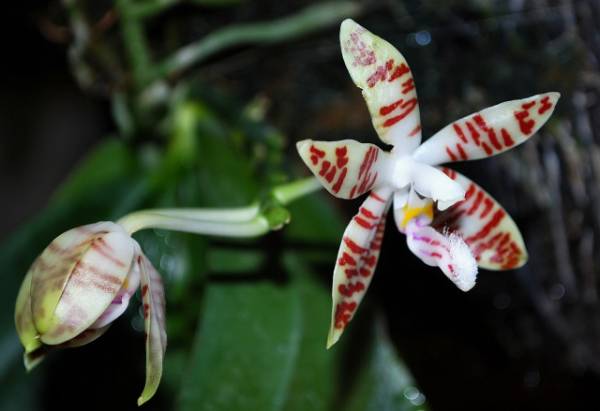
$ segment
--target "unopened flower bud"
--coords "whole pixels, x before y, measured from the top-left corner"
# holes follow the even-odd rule
[[[114,320],[124,312],[132,296],[141,284],[147,342],[147,383],[139,403],[143,403],[155,393],[162,371],[162,359],[166,345],[166,334],[164,330],[164,293],[160,277],[142,252],[138,244],[120,225],[109,222],[101,222],[72,229],[58,236],[33,263],[24,280],[17,298],[15,316],[17,332],[25,350],[24,361],[27,369],[33,368],[50,348],[79,346],[89,343],[103,334]]]

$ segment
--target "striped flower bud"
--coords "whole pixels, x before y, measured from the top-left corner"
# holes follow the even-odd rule
[[[137,243],[120,225],[109,222],[101,222],[72,229],[58,236],[33,263],[24,280],[17,298],[15,314],[15,321],[18,335],[25,349],[24,360],[27,369],[33,368],[51,348],[59,348],[81,346],[98,338],[109,328],[110,324],[124,312],[128,305],[131,297],[141,284],[145,318],[147,361],[146,387],[138,401],[139,405],[146,401],[156,392],[162,372],[162,361],[167,343],[164,322],[164,292],[160,277]]]

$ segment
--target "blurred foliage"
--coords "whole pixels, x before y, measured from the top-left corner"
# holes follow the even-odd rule
[[[128,63],[109,64],[104,75],[118,79],[108,88],[120,136],[108,137],[78,165],[40,214],[9,237],[0,249],[0,262],[7,274],[1,292],[3,306],[0,312],[0,410],[15,410],[78,409],[85,400],[87,409],[132,409],[143,380],[142,320],[139,295],[105,337],[82,349],[56,352],[30,375],[25,375],[12,319],[14,301],[20,281],[33,260],[54,237],[72,227],[101,220],[114,220],[135,209],[158,207],[241,207],[266,196],[274,185],[287,181],[293,169],[284,161],[286,141],[282,133],[264,121],[260,100],[245,107],[199,79],[181,79],[167,85],[164,75],[151,85],[146,75],[152,67],[142,19],[161,13],[179,1],[119,1],[115,3],[120,15],[124,49]],[[413,409],[409,398],[402,393],[415,387],[413,381],[394,354],[379,321],[376,331],[372,313],[361,314],[368,337],[349,338],[330,352],[324,348],[330,312],[329,271],[344,224],[324,195],[315,195],[291,204],[292,222],[285,230],[256,240],[231,240],[152,230],[134,235],[164,278],[166,287],[168,344],[163,381],[157,396],[144,407],[148,409],[211,410],[254,410]],[[340,2],[312,6],[290,18],[241,27],[231,25],[211,38],[225,36],[228,47],[239,42],[279,42],[333,24],[357,8],[352,4]],[[90,43],[87,21],[93,9],[79,1],[66,1],[70,23],[79,29],[69,52],[75,75],[82,86],[95,90],[102,82],[94,64],[119,60],[111,42]],[[85,389],[75,380],[58,395],[53,388],[60,381],[73,378],[72,373],[85,375]],[[202,6],[230,6],[237,1],[189,1]],[[106,380],[118,384],[117,395],[104,396]],[[395,376],[375,390],[370,387],[379,379],[391,371]],[[351,354],[351,363],[363,368],[343,377]],[[126,66],[132,69],[121,84],[118,75],[128,72]],[[328,268],[317,275],[314,264]],[[213,44],[213,53],[222,48]]]

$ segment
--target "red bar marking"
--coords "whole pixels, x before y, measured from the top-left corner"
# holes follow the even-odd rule
[[[343,147],[339,147],[335,149],[337,161],[336,164],[337,165],[339,169],[340,168],[344,167],[348,162],[347,152],[347,148],[348,147],[344,146]]]
[[[379,111],[380,115],[384,116],[389,114],[395,110],[402,104],[404,103],[404,99],[400,99],[388,105],[382,106]]]
[[[492,154],[493,152],[493,150],[486,144],[488,143],[483,142],[482,144],[482,148],[483,148],[485,152],[488,156]]]
[[[335,327],[339,329],[345,328],[350,320],[353,312],[356,308],[357,304],[354,302],[349,303],[345,302],[341,302],[336,305],[335,318]]]
[[[343,168],[335,184],[332,188],[332,189],[334,193],[338,193],[345,179],[347,172],[348,169],[347,168]]]
[[[467,200],[473,195],[476,190],[476,186],[472,183],[471,182],[465,194],[465,200]]]
[[[457,175],[455,171],[446,167],[443,167],[442,170],[448,177],[454,180],[455,180]]]
[[[325,156],[325,151],[318,149],[313,145],[311,145],[310,149],[309,149],[311,153],[312,153],[316,155],[321,158]]]
[[[521,132],[527,135],[531,134],[532,130],[535,125],[535,121],[529,117],[529,109],[535,105],[535,101],[531,101],[533,102],[526,103],[522,105],[523,111],[515,111],[514,115],[518,122]]]
[[[467,127],[472,139],[478,147],[479,145],[480,147],[480,139],[479,141],[480,136],[479,132],[475,129],[474,125],[468,121],[466,121],[466,123]]]
[[[538,114],[542,115],[544,113],[550,109],[551,109],[553,105],[549,101],[549,96],[545,96],[540,100],[541,106],[538,110]]]
[[[500,143],[497,138],[495,131],[493,128],[488,127],[485,120],[480,114],[476,114],[473,118],[477,125],[486,133],[491,144],[499,151],[502,147]]]
[[[361,217],[359,216],[355,216],[354,219],[354,221],[364,228],[368,229],[372,229],[375,225],[370,223]]]
[[[383,81],[386,79],[387,75],[387,70],[386,66],[381,65],[383,66],[378,66],[373,74],[367,78],[367,84],[369,88],[371,88],[375,86],[379,81]]]
[[[485,218],[489,213],[492,210],[494,203],[492,199],[486,197],[484,200],[484,209],[480,216],[481,219]]]
[[[361,207],[359,211],[366,217],[370,219],[378,219],[379,217],[379,216],[375,214],[365,207]]]
[[[410,72],[410,70],[406,64],[402,62],[402,64],[396,67],[396,68],[390,77],[388,81],[389,82],[391,82],[397,79]]]
[[[377,201],[382,202],[380,203],[384,203],[387,201],[381,197],[374,192],[371,192],[370,194],[370,198],[371,197]]]
[[[437,252],[432,252],[431,251],[430,256],[434,258],[440,259],[442,258],[442,254],[441,254]]]
[[[463,149],[460,143],[458,143],[457,142],[456,147],[459,153],[462,160],[467,160],[468,158],[467,154],[466,153]]]
[[[394,117],[388,119],[383,123],[383,127],[389,127],[397,123],[402,120],[406,117],[414,110],[418,103],[416,98],[407,101],[403,103],[400,107],[406,110],[400,114]]]
[[[454,122],[453,127],[456,133],[460,140],[464,142],[464,143],[468,143],[468,141],[462,129],[458,124],[459,123],[455,123]]]
[[[355,269],[351,269],[349,268],[344,270],[345,273],[347,278],[350,279],[355,276],[358,276],[358,271]]]
[[[494,214],[490,221],[478,232],[464,241],[467,243],[471,243],[475,241],[486,237],[491,231],[494,228],[501,222],[505,215],[505,213],[502,209],[498,209]]]
[[[328,171],[331,164],[329,161],[323,161],[322,165],[321,163],[321,168],[319,172],[320,177],[321,176],[324,176],[327,172]]]
[[[359,281],[355,282],[357,283],[349,283],[347,286],[341,283],[338,287],[338,291],[343,295],[349,297],[351,297],[354,293],[359,292],[365,289],[365,287],[363,283]]]
[[[506,129],[502,128],[501,130],[501,134],[503,139],[504,144],[506,147],[510,147],[515,144],[510,134]]]
[[[457,161],[458,158],[456,156],[450,149],[450,148],[446,146],[446,152],[450,158],[451,161]]]
[[[326,181],[330,183],[331,183],[333,179],[335,176],[337,170],[336,169],[334,165],[330,170],[325,176]]]
[[[370,267],[374,267],[377,261],[377,259],[375,255],[369,255],[367,256],[361,257],[361,261],[363,261],[365,265],[369,266]]]
[[[522,108],[525,110],[528,110],[534,106],[536,102],[534,101],[530,101],[532,102],[529,102],[522,104]]]
[[[421,130],[421,124],[417,124],[413,130],[408,134],[409,137],[413,137],[417,135]]]
[[[406,94],[412,90],[415,89],[414,82],[413,78],[409,78],[409,79],[402,83],[401,86],[403,87],[401,91],[403,93],[401,94]]]
[[[359,274],[363,277],[368,277],[370,276],[372,272],[369,269],[362,267],[359,270]]]
[[[349,237],[344,237],[343,240],[348,247],[353,253],[358,254],[362,254],[368,251],[368,249],[360,246],[356,243]]]
[[[354,193],[355,193],[357,187],[355,186],[357,185],[353,186],[350,192],[350,193],[349,197],[352,198],[354,197]]]
[[[117,266],[121,267],[125,267],[127,264],[123,262],[112,255],[111,247],[104,241],[102,237],[100,237],[93,240],[92,241],[91,247],[97,252]]]
[[[351,255],[346,252],[343,252],[342,257],[338,260],[338,264],[341,266],[343,266],[347,264],[354,266],[356,266],[356,261]]]
[[[360,167],[359,172],[358,178],[360,179],[364,173],[368,172],[372,166],[373,163],[378,154],[378,149],[375,147],[368,147],[370,148],[366,152]]]
[[[472,215],[479,207],[483,199],[483,192],[478,190],[476,198],[471,207],[467,212],[468,215]]]

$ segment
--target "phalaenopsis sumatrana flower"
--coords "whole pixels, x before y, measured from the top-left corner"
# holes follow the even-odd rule
[[[109,222],[101,222],[72,229],[54,239],[32,265],[23,282],[17,298],[15,316],[17,332],[25,350],[25,365],[29,370],[39,363],[49,349],[81,346],[91,342],[107,331],[113,321],[125,311],[133,294],[141,285],[141,291],[146,338],[146,383],[138,402],[140,406],[154,395],[161,379],[163,358],[166,346],[164,290],[160,276],[137,243],[121,225]]]
[[[265,204],[257,202],[245,207],[231,208],[187,208],[139,210],[126,215],[115,223],[103,222],[78,227],[65,232],[52,241],[33,263],[23,281],[16,301],[15,322],[18,335],[25,350],[24,362],[28,371],[36,366],[51,349],[82,346],[93,341],[106,332],[114,320],[124,313],[134,293],[140,288],[143,305],[146,345],[146,383],[137,405],[147,402],[156,392],[160,382],[167,339],[165,328],[165,296],[161,277],[131,235],[137,231],[150,228],[224,237],[253,238],[281,228],[290,220],[285,205],[319,188],[319,184],[313,177],[283,184],[273,187]]]
[[[394,47],[349,19],[341,24],[340,37],[343,59],[354,83],[361,88],[379,138],[394,148],[389,153],[374,145],[345,140],[331,142],[306,140],[297,143],[298,151],[305,163],[331,194],[343,199],[353,199],[370,192],[344,232],[334,269],[332,317],[327,346],[334,345],[352,318],[368,287],[378,260],[388,210],[392,205],[397,228],[406,235],[409,249],[426,264],[439,267],[461,290],[467,291],[474,286],[478,267],[494,270],[516,269],[527,261],[527,253],[521,234],[511,217],[487,192],[466,177],[453,170],[438,166],[443,163],[479,159],[499,154],[527,140],[546,122],[554,110],[559,94],[552,92],[502,103],[467,116],[450,124],[421,144],[421,125],[414,79],[406,60]]]

